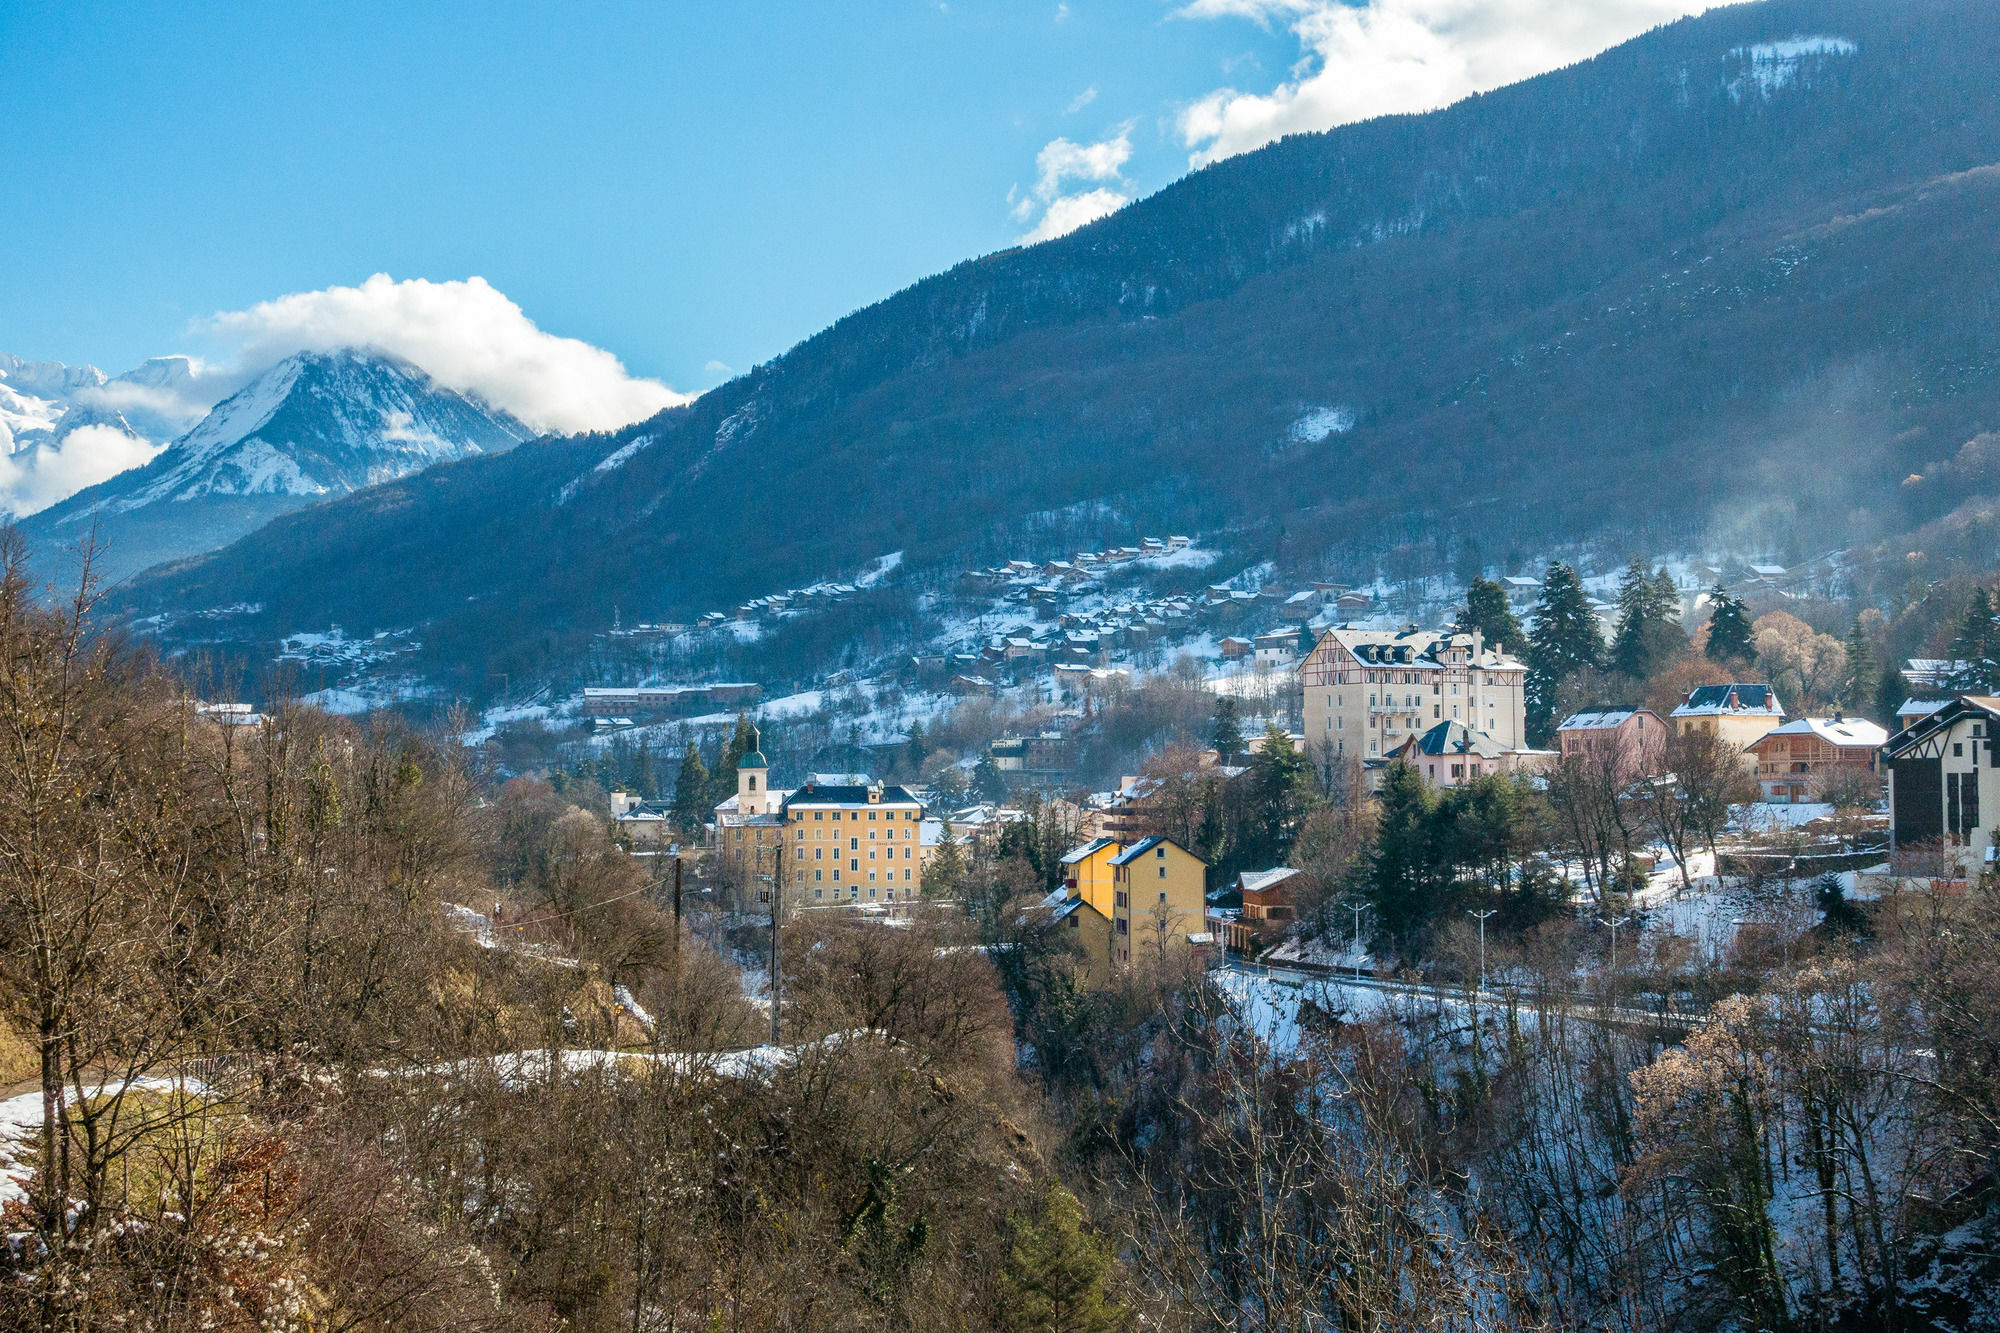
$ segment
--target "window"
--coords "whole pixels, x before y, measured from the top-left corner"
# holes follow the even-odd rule
[[[1070,928],[1078,928],[1080,924],[1078,915],[1073,911],[1067,918],[1067,926]]]
[[[748,789],[753,792],[757,790],[758,779],[754,774],[748,776]]]
[[[1156,858],[1164,860],[1165,856],[1165,849],[1164,845],[1156,847]]]
[[[859,869],[859,862],[858,858],[850,858],[850,870],[854,872],[858,873]]]
[[[912,881],[912,872],[909,868],[905,868],[904,873],[904,878],[906,882]]]
[[[1126,892],[1118,891],[1114,895],[1114,905],[1118,908],[1125,908],[1128,904]]]
[[[825,811],[816,810],[814,813],[814,820],[824,820],[825,816]]]
[[[1162,865],[1158,867],[1158,878],[1166,878],[1167,874],[1166,866]]]
[[[824,894],[824,889],[815,889],[815,899],[822,899]]]
[[[850,837],[850,850],[858,850],[859,837]]]
[[[823,855],[824,851],[824,847],[814,847],[814,859],[819,860],[824,859]]]
[[[1117,933],[1121,935],[1125,935],[1129,933],[1128,920],[1123,917],[1116,918],[1116,925]]]

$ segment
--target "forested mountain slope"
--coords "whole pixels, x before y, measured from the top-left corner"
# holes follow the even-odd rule
[[[1035,516],[1101,502],[1136,529],[1228,530],[1287,561],[1361,572],[1386,548],[1456,530],[1491,552],[1611,531],[1657,543],[1741,534],[1774,550],[1911,527],[1949,508],[1949,497],[1897,486],[2000,416],[2000,227],[2000,8],[1970,0],[1773,0],[1673,24],[1583,64],[1439,111],[1300,136],[1216,165],[1065,239],[968,262],[855,314],[704,398],[618,432],[447,466],[281,519],[233,548],[142,580],[126,602],[142,614],[255,602],[239,633],[250,642],[309,625],[422,626],[429,653],[475,689],[490,671],[532,672],[612,616],[681,617],[907,550],[906,565],[994,553]]]

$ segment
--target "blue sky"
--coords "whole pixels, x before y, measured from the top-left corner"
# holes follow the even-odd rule
[[[777,353],[843,314],[929,274],[1037,231],[1167,185],[1197,160],[1376,111],[1415,109],[1577,58],[1697,5],[1674,0],[983,0],[780,3],[284,3],[101,4],[10,0],[0,6],[0,109],[13,188],[0,248],[0,350],[120,370],[165,351],[216,352],[215,314],[387,273],[397,280],[485,278],[542,330],[608,348],[634,373],[692,392]]]

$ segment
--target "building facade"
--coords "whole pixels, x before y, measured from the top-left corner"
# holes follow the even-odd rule
[[[1825,783],[1846,773],[1872,779],[1880,773],[1879,755],[1888,738],[1885,729],[1867,720],[1835,718],[1801,718],[1773,729],[1751,746],[1762,799],[1765,803],[1792,804],[1816,801]]]
[[[1485,735],[1501,752],[1525,750],[1525,663],[1486,646],[1481,635],[1424,630],[1412,626],[1398,632],[1338,628],[1327,631],[1299,668],[1303,688],[1306,744],[1365,759],[1384,758],[1441,722],[1458,722]]]
[[[1668,724],[1649,708],[1599,709],[1571,715],[1562,722],[1557,731],[1559,752],[1564,758],[1580,756],[1609,765],[1622,779],[1659,772],[1668,735]]]
[[[1884,753],[1889,779],[1892,847],[1901,851],[1934,846],[1967,878],[1975,877],[1994,862],[1996,815],[2000,815],[2000,698],[1967,695],[1913,722],[1888,743]]]
[[[1073,850],[1063,858],[1065,906],[1059,913],[1066,926],[1081,931],[1087,961],[1121,967],[1132,963],[1134,949],[1156,953],[1184,946],[1207,931],[1205,916],[1206,863],[1168,838],[1150,837],[1128,844],[1100,837]],[[1098,949],[1089,947],[1098,937],[1091,918],[1105,923]]]
[[[791,791],[771,791],[764,756],[755,750],[738,762],[738,794],[715,807],[715,848],[722,865],[745,887],[756,877],[783,876],[790,908],[908,904],[922,895],[924,863],[921,848],[923,805],[905,789],[856,774],[810,775],[804,785]]]
[[[1703,686],[1684,696],[1683,703],[1669,715],[1677,735],[1699,733],[1714,735],[1740,752],[1745,769],[1753,769],[1757,761],[1749,748],[1784,721],[1782,704],[1769,684],[1737,684]]]

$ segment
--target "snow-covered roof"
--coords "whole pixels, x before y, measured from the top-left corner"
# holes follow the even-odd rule
[[[1799,718],[1773,729],[1766,736],[1813,735],[1830,744],[1846,747],[1878,748],[1886,743],[1888,737],[1885,728],[1864,719],[1840,718]]]
[[[1615,730],[1635,716],[1642,713],[1652,715],[1649,709],[1626,708],[1575,713],[1560,724],[1558,731]]]
[[[1098,838],[1071,851],[1061,858],[1061,863],[1066,865],[1081,863],[1105,848],[1117,846],[1116,840],[1108,838]]]
[[[1896,717],[1905,718],[1926,716],[1946,706],[1951,700],[1930,700],[1908,699],[1896,711]]]
[[[1282,867],[1261,871],[1247,871],[1242,873],[1239,882],[1242,892],[1260,892],[1302,873],[1294,868]]]

